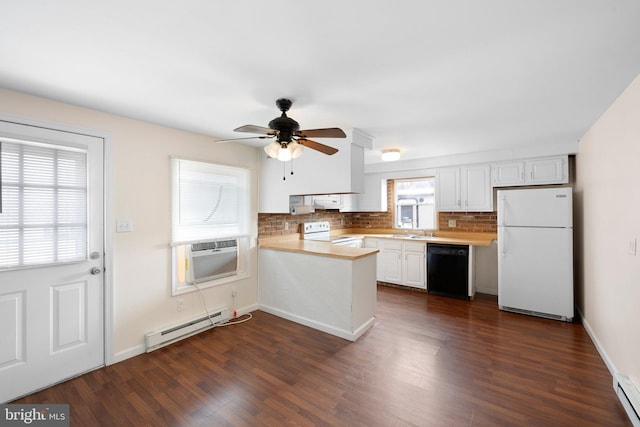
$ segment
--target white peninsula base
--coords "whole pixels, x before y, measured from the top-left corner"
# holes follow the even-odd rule
[[[372,326],[375,319],[376,301],[376,258],[375,253],[356,259],[337,258],[317,255],[259,248],[259,308],[266,312],[337,336],[352,341],[357,339]]]

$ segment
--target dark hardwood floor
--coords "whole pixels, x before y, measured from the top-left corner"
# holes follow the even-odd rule
[[[480,294],[473,303],[384,287],[379,287],[376,326],[354,343],[257,311],[251,321],[229,327],[213,329],[167,347],[95,371],[24,398],[15,403],[70,403],[72,426],[251,426],[255,425],[428,426],[631,426],[612,389],[612,378],[582,326],[498,311],[496,298]]]

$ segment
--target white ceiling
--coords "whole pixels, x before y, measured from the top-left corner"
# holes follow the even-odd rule
[[[243,137],[231,130],[245,124],[264,126],[279,114],[274,100],[285,96],[295,100],[289,115],[299,121],[303,129],[327,127],[358,128],[375,137],[374,150],[366,154],[366,163],[377,163],[382,148],[399,147],[404,159],[409,159],[577,141],[640,71],[640,0],[394,0],[324,0],[318,1],[264,0],[113,0],[89,3],[84,0],[0,1],[0,86],[49,98],[208,135],[213,139]],[[261,147],[265,141],[242,142]]]

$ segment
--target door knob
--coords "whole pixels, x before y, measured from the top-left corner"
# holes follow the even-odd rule
[[[101,269],[97,267],[93,267],[90,271],[90,274],[95,275],[97,275],[101,273]]]

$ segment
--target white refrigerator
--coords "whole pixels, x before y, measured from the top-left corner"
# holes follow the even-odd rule
[[[500,309],[572,322],[574,314],[572,189],[568,187],[557,188],[502,190],[497,191],[498,205],[498,303]]]

